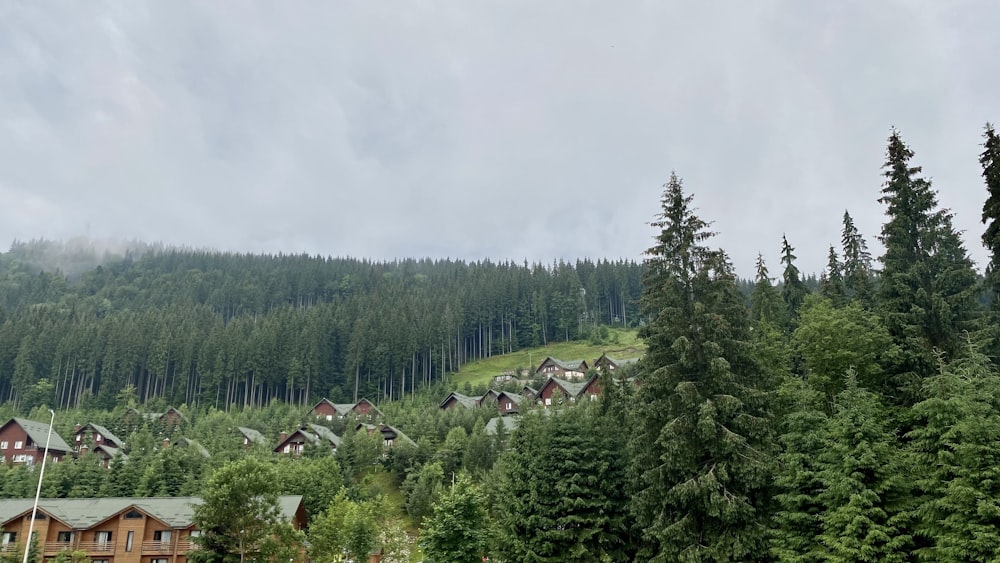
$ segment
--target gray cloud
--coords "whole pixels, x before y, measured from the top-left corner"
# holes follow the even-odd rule
[[[976,260],[983,262],[978,219],[985,194],[977,161],[983,123],[1000,118],[1000,77],[994,60],[1000,41],[990,25],[1000,14],[992,2],[869,2],[807,3],[794,1],[670,3],[385,3],[149,2],[119,0],[66,5],[43,0],[0,9],[0,239],[67,238],[83,233],[235,250],[301,252],[386,258],[413,256],[544,261],[585,257],[638,258],[649,245],[662,182],[676,169],[743,275],[750,275],[758,251],[777,272],[781,233],[787,233],[805,271],[820,272],[828,245],[838,243],[841,213],[848,208],[873,247],[884,216],[878,200],[884,144],[892,125],[899,128],[955,217]]]

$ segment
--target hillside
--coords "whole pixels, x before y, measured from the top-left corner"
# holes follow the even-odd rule
[[[449,384],[453,386],[461,385],[467,382],[474,386],[487,385],[495,375],[523,369],[534,369],[548,356],[565,360],[585,359],[589,362],[605,354],[617,359],[624,359],[641,357],[647,347],[637,336],[637,330],[609,329],[608,337],[599,343],[585,340],[562,342],[552,342],[545,346],[534,347],[508,354],[494,356],[465,364],[457,373],[451,374]]]

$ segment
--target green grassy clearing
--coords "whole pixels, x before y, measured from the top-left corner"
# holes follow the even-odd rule
[[[605,353],[616,359],[623,359],[639,357],[645,353],[645,344],[637,338],[637,330],[610,329],[608,338],[603,344],[594,344],[588,341],[550,342],[547,346],[537,347],[475,361],[463,365],[460,371],[449,376],[452,385],[459,385],[468,382],[473,386],[488,384],[494,376],[510,370],[525,369],[534,370],[548,355],[563,360],[571,360],[586,359],[589,363]]]

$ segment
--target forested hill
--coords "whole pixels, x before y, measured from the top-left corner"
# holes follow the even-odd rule
[[[356,395],[388,399],[439,379],[468,361],[551,341],[582,338],[597,325],[636,326],[643,265],[629,261],[581,261],[548,265],[437,260],[406,260],[387,262],[294,255],[253,255],[144,247],[142,253],[124,252],[121,257],[59,246],[54,259],[52,242],[17,243],[0,257],[0,401],[11,401],[21,410],[44,403],[59,406],[112,406],[116,393],[131,384],[141,400],[194,405],[260,405],[274,398],[302,404],[324,397],[348,402]],[[103,264],[71,275],[45,268],[54,264],[86,264],[89,260]]]

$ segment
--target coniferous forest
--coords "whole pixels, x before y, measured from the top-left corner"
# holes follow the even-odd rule
[[[982,146],[983,232],[964,242],[913,149],[895,129],[887,139],[882,184],[871,192],[886,214],[880,233],[860,233],[848,211],[826,219],[843,227],[839,245],[806,250],[783,238],[777,263],[758,257],[755,279],[739,280],[724,249],[714,247],[711,218],[698,216],[696,191],[675,174],[666,181],[643,263],[605,260],[542,264],[405,260],[389,263],[301,256],[253,256],[139,246],[120,256],[82,258],[64,245],[41,241],[15,244],[0,260],[0,410],[37,417],[48,405],[127,435],[129,457],[104,470],[85,457],[56,465],[46,482],[47,496],[199,494],[255,474],[261,491],[305,495],[310,529],[286,542],[306,541],[313,561],[331,561],[385,550],[385,561],[478,561],[768,561],[797,562],[914,561],[995,561],[1000,547],[1000,140],[988,124]],[[586,338],[606,326],[637,330],[647,349],[642,359],[612,374],[600,372],[601,400],[522,406],[518,427],[486,426],[496,410],[437,408],[463,363],[551,342]],[[229,444],[226,434],[241,425],[272,435],[307,422],[305,411],[322,396],[343,403],[363,396],[376,400],[386,419],[414,440],[381,455],[378,442],[335,419],[329,427],[344,439],[334,456],[318,447],[295,460]],[[123,409],[183,404],[185,434],[212,452],[158,447],[163,427],[121,424]],[[0,486],[2,497],[29,496],[34,481],[24,467],[7,467]],[[796,252],[822,252],[829,260],[818,278],[798,270]],[[992,257],[983,274],[977,273],[966,245],[982,243]],[[222,543],[196,556],[202,561],[226,561]],[[202,523],[221,519],[222,501],[199,512]],[[877,256],[868,249],[876,239],[884,250]]]

